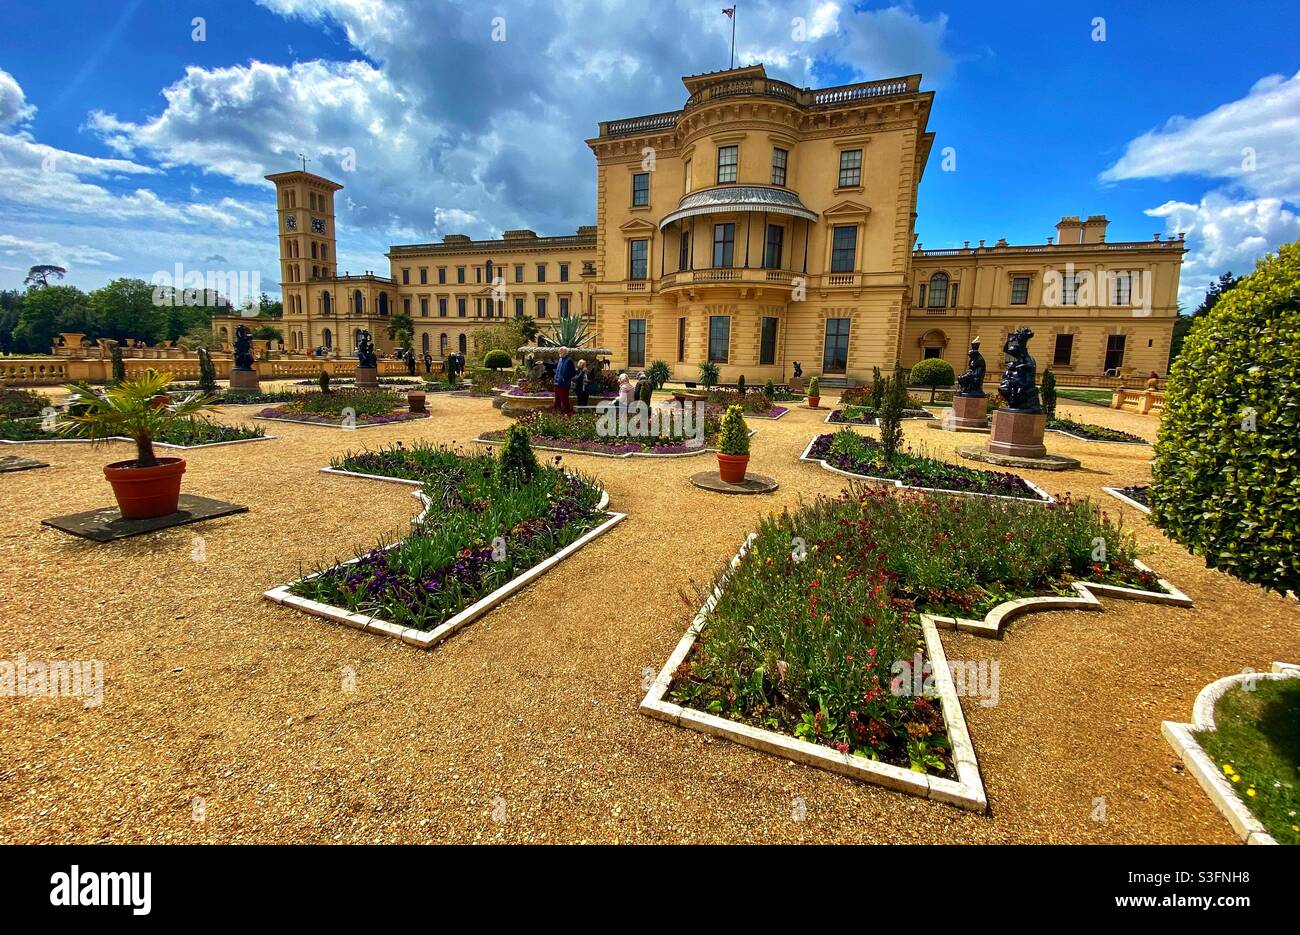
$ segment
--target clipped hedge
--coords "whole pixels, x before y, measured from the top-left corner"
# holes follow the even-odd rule
[[[909,376],[910,383],[915,386],[936,387],[943,387],[952,386],[955,382],[956,377],[953,365],[941,358],[928,358],[919,361],[912,367]]]
[[[1228,292],[1192,330],[1170,372],[1165,411],[1157,443],[1150,496],[1153,521],[1175,539],[1205,559],[1208,565],[1269,589],[1300,591],[1300,240],[1262,259],[1253,273]]]
[[[494,349],[487,352],[484,359],[484,367],[495,371],[509,368],[512,364],[512,359],[509,353],[501,349]]]

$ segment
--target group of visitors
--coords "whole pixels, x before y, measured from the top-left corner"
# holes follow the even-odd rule
[[[588,363],[585,359],[574,362],[567,347],[560,347],[554,375],[554,410],[564,414],[573,414],[575,410],[570,394],[576,395],[578,407],[585,407],[589,405],[592,388],[599,382],[599,374],[607,362],[598,360],[594,371],[588,367]],[[647,373],[641,372],[634,383],[627,372],[619,372],[615,406],[630,407],[633,402],[642,398],[646,387],[651,382]]]

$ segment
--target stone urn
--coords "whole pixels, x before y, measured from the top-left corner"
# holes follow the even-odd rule
[[[412,390],[407,393],[408,408],[411,413],[427,413],[426,400],[426,392],[423,390]]]

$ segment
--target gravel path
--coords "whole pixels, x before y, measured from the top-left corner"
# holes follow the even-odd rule
[[[757,421],[751,468],[782,482],[772,496],[732,498],[696,490],[686,479],[713,457],[649,461],[567,456],[566,462],[598,475],[627,521],[462,633],[429,653],[294,613],[260,599],[261,591],[403,528],[416,504],[403,487],[317,473],[334,453],[403,439],[462,440],[509,423],[484,400],[429,396],[433,420],[355,432],[264,422],[277,441],[189,452],[185,490],[248,504],[252,512],[101,547],[37,525],[41,518],[110,503],[100,466],[129,452],[128,446],[35,445],[13,450],[51,462],[46,470],[0,476],[0,596],[4,658],[102,659],[107,677],[103,705],[88,709],[75,699],[0,699],[0,838],[1,842],[868,841],[1232,842],[1231,830],[1159,736],[1161,719],[1187,720],[1197,690],[1220,675],[1300,656],[1297,605],[1212,572],[1099,488],[1149,479],[1150,450],[1048,437],[1048,448],[1083,460],[1081,472],[1025,474],[1048,491],[1098,495],[1150,549],[1146,560],[1198,601],[1193,611],[1108,600],[1105,613],[1051,612],[1017,620],[1001,642],[946,635],[949,656],[1001,662],[1000,704],[965,702],[992,809],[983,817],[798,766],[638,715],[643,671],[660,667],[690,621],[679,588],[728,559],[763,512],[797,504],[799,493],[838,492],[842,479],[796,459],[826,413],[796,409],[779,421]],[[1153,419],[1067,402],[1062,414],[1152,436]],[[907,439],[942,457],[980,437],[942,433],[908,421]],[[223,410],[226,422],[253,414],[247,408]],[[195,797],[205,800],[204,821],[192,818]]]

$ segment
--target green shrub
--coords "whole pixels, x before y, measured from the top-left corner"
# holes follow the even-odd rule
[[[1262,259],[1254,272],[1228,291],[1190,333],[1170,372],[1163,418],[1156,447],[1151,495],[1152,520],[1172,537],[1205,559],[1208,565],[1269,589],[1300,591],[1300,241]]]
[[[774,382],[769,378],[764,385],[763,392],[770,399],[776,399],[776,390]]]
[[[111,363],[111,378],[110,385],[114,386],[123,383],[126,378],[124,360],[120,343],[112,340],[109,344]]]
[[[743,374],[739,376],[737,383],[737,390],[742,397],[746,394],[746,381]]]
[[[206,394],[216,394],[217,388],[215,368],[211,359],[209,351],[201,346],[197,351],[199,361],[200,373],[199,385],[202,392]]]
[[[668,364],[661,360],[657,360],[652,363],[647,371],[647,375],[653,382],[655,388],[659,389],[663,387],[671,376],[671,372]]]
[[[0,388],[0,419],[16,419],[40,416],[44,409],[52,405],[50,400],[42,395],[30,390],[11,388]]]
[[[492,349],[484,356],[484,367],[496,371],[508,368],[512,365],[512,359],[507,351],[500,349]]]
[[[331,390],[330,387],[330,375],[327,370],[323,369],[319,373],[318,381],[320,392],[323,394],[329,394]]]
[[[528,429],[517,423],[508,430],[506,439],[499,453],[495,466],[496,478],[502,486],[510,488],[522,487],[531,482],[539,470],[539,465],[530,443]]]
[[[705,362],[700,364],[699,371],[699,383],[705,387],[710,387],[714,386],[718,383],[720,375],[720,370],[717,364],[710,362]]]
[[[1047,369],[1043,375],[1040,388],[1040,395],[1043,410],[1047,420],[1052,420],[1056,417],[1057,397],[1055,375],[1051,369]]]
[[[911,385],[931,388],[930,401],[934,401],[936,389],[941,386],[952,386],[955,382],[956,376],[952,364],[941,358],[928,358],[920,361],[912,367],[910,374]]]
[[[872,410],[878,412],[883,402],[885,388],[885,384],[878,366],[873,368],[873,372],[871,390]]]
[[[736,404],[728,408],[722,420],[718,446],[720,453],[736,456],[749,454],[750,448],[750,440],[748,427],[745,421],[742,408]]]
[[[884,461],[888,464],[892,464],[903,440],[903,432],[901,423],[910,400],[901,369],[896,366],[894,377],[889,380],[877,418],[880,431],[880,440]]]
[[[819,378],[814,376],[810,380],[808,385],[807,394],[810,397],[820,397],[820,387]]]

